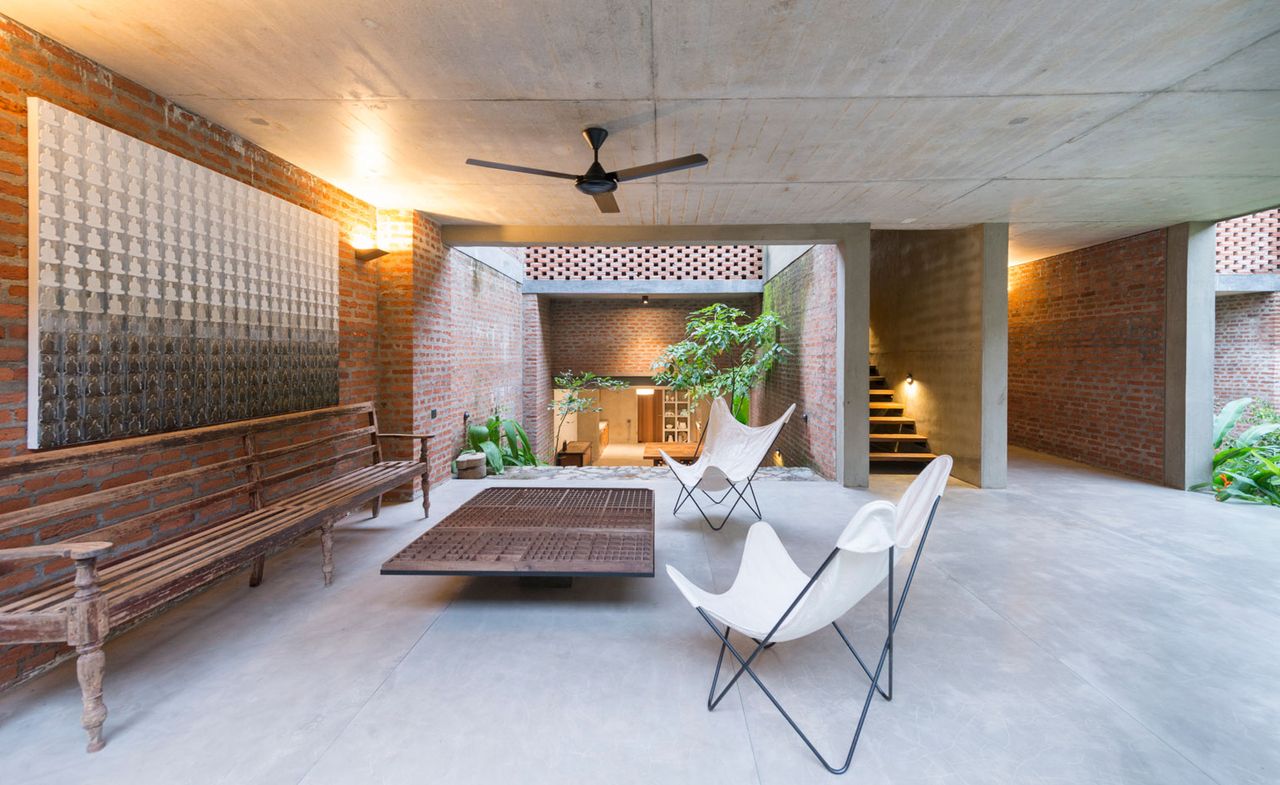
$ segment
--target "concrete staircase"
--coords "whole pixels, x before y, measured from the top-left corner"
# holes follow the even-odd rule
[[[870,460],[872,464],[915,463],[925,463],[936,457],[928,448],[927,435],[916,432],[916,423],[913,418],[905,416],[905,404],[896,402],[894,390],[888,387],[884,376],[880,375],[876,366],[870,365],[869,413],[870,429]]]

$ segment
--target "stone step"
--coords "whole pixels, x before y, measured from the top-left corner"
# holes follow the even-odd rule
[[[870,441],[877,442],[926,442],[928,438],[926,435],[917,433],[872,433],[870,436]]]

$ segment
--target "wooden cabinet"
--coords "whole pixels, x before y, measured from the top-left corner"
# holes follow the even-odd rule
[[[572,441],[567,443],[566,447],[557,454],[557,466],[586,466],[591,464],[591,443],[584,441]]]

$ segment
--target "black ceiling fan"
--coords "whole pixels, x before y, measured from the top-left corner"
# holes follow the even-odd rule
[[[605,170],[599,161],[599,151],[608,135],[608,130],[598,127],[588,127],[581,132],[593,151],[594,160],[585,174],[579,175],[468,158],[466,164],[508,171],[572,180],[578,190],[593,197],[600,211],[604,213],[619,213],[619,207],[613,193],[621,182],[664,174],[707,164],[708,160],[704,155],[696,154],[610,172]]]

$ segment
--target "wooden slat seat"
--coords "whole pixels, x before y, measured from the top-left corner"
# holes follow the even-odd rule
[[[318,529],[325,586],[333,576],[332,527],[337,520],[371,502],[376,517],[384,494],[422,477],[424,515],[429,513],[428,434],[380,434],[372,404],[363,403],[0,459],[0,481],[20,481],[81,469],[83,478],[100,478],[80,493],[0,514],[0,538],[31,536],[33,545],[0,549],[0,575],[9,563],[32,560],[45,562],[33,580],[0,596],[0,644],[64,642],[75,647],[90,752],[101,748],[106,709],[102,699],[103,643],[109,632],[153,613],[221,577],[251,565],[250,586],[260,584],[267,555]],[[381,439],[416,439],[420,445],[418,460],[382,460]],[[131,462],[138,468],[119,479],[111,474]],[[69,520],[78,522],[61,541],[56,535]],[[171,466],[157,468],[153,455],[168,455]],[[116,549],[111,541],[144,544]],[[66,558],[74,561],[74,576],[64,567]]]

